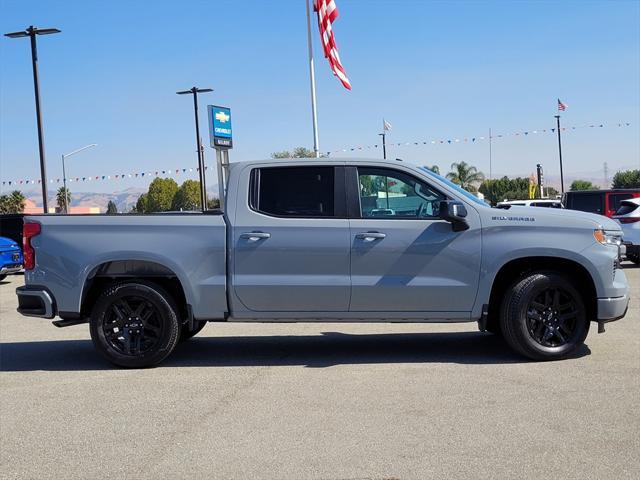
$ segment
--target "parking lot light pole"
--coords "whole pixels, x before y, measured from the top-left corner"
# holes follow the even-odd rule
[[[38,69],[37,61],[38,61],[37,53],[36,36],[60,33],[60,30],[55,28],[39,29],[33,26],[29,26],[25,31],[14,32],[5,34],[6,37],[13,38],[30,37],[35,97],[36,110],[38,134],[40,163],[43,204],[44,213],[48,213],[47,188],[46,168],[42,119],[40,101]]]
[[[68,213],[68,194],[66,184],[65,158],[71,156],[91,147],[97,146],[97,144],[90,144],[78,149],[73,151],[67,154],[62,154],[63,181],[64,194],[65,214]]]
[[[175,92],[179,95],[193,94],[196,135],[196,142],[198,158],[199,172],[201,196],[201,201],[202,211],[206,211],[206,198],[205,169],[202,144],[199,130],[198,107],[197,97],[198,93],[212,92],[214,89],[206,88],[199,88],[195,86],[188,90]]]

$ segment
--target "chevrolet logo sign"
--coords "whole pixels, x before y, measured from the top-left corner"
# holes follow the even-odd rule
[[[228,115],[224,112],[223,111],[219,111],[215,113],[215,119],[222,123],[225,123],[229,121],[230,119],[230,115]]]

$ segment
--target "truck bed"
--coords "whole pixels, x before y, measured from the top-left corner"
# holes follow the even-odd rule
[[[41,224],[41,233],[31,240],[36,254],[36,268],[26,272],[27,285],[46,285],[56,300],[56,311],[73,315],[79,313],[82,299],[95,276],[105,276],[121,267],[124,261],[136,263],[142,272],[177,277],[183,287],[187,305],[192,305],[194,317],[202,319],[223,318],[227,313],[226,290],[226,227],[223,215],[218,211],[204,213],[174,213],[159,215],[43,215],[25,217],[25,221],[33,221]]]

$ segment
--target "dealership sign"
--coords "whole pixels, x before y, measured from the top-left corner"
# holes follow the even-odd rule
[[[210,105],[208,107],[209,129],[210,143],[212,148],[223,148],[227,149],[233,147],[232,134],[231,113],[230,108]]]

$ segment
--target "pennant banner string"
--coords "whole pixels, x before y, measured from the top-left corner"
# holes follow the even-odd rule
[[[73,183],[94,181],[121,180],[137,178],[153,178],[163,175],[177,175],[198,172],[200,168],[178,168],[174,169],[162,169],[140,172],[105,175],[79,176],[66,178],[68,183]],[[452,145],[462,143],[476,143],[488,140],[489,136],[469,136],[463,137],[444,138],[406,142],[386,142],[387,147],[430,145]],[[508,137],[524,137],[548,133],[556,133],[556,128],[541,129],[521,131],[503,134],[492,134],[491,140],[500,139]],[[382,144],[370,144],[350,147],[324,152],[325,155],[381,148]],[[17,180],[2,180],[1,185],[15,187],[40,184],[41,179],[19,179]],[[576,126],[561,127],[561,131],[565,132],[585,128],[604,128],[605,124],[598,123]],[[605,126],[627,127],[631,125],[628,121],[619,123],[608,124]],[[50,184],[62,184],[64,180],[60,177],[48,179]],[[205,165],[205,170],[209,169]]]
[[[483,136],[470,136],[432,139],[404,142],[387,142],[385,147],[415,146],[424,145],[449,145],[461,143],[475,143],[489,140],[489,135]],[[543,129],[538,129],[526,130],[502,134],[493,134],[491,137],[492,140],[510,137],[524,137],[548,133],[556,133],[557,128],[547,128]],[[352,146],[330,151],[322,152],[327,155],[356,151],[381,148],[382,144],[378,143],[376,144]],[[571,131],[584,128],[604,128],[605,124],[599,123],[576,126],[561,127],[561,132]],[[627,127],[631,124],[627,122],[620,122],[622,123],[608,124],[606,126],[623,127]]]

